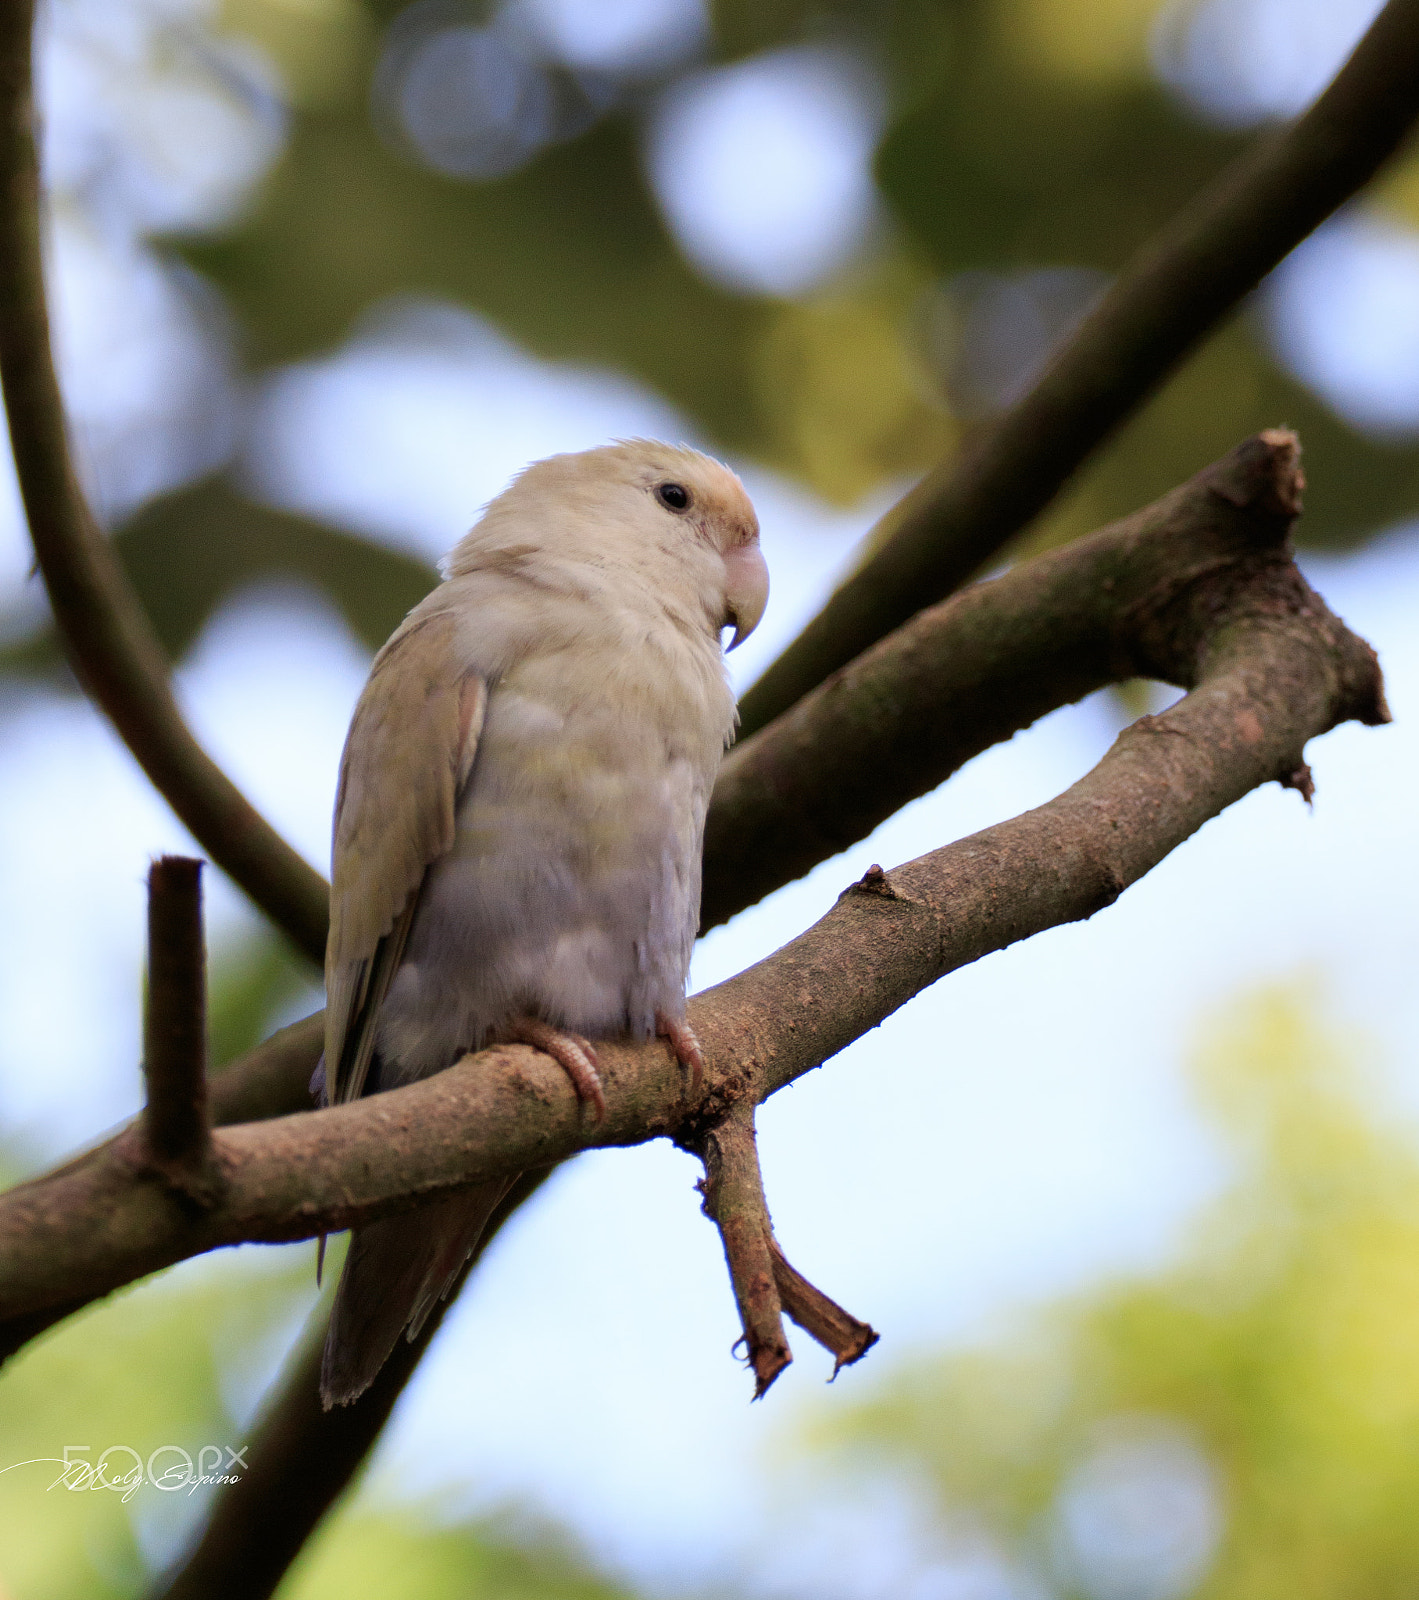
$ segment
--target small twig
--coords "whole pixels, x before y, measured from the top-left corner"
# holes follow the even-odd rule
[[[703,1209],[719,1230],[740,1315],[749,1363],[755,1375],[755,1399],[760,1398],[793,1359],[784,1332],[772,1250],[772,1233],[757,1154],[751,1105],[745,1100],[732,1108],[724,1119],[703,1135],[698,1148],[707,1174],[702,1186]]]
[[[1331,85],[1302,117],[1276,134],[1264,135],[1139,251],[1029,392],[959,459],[937,467],[879,521],[866,542],[874,552],[742,698],[741,739],[769,723],[833,672],[922,609],[960,587],[1051,501],[1075,471],[1292,249],[1371,178],[1405,138],[1419,113],[1419,0],[1390,0]]]
[[[834,1378],[842,1367],[857,1362],[880,1338],[869,1324],[860,1321],[819,1290],[788,1262],[775,1238],[770,1234],[769,1242],[775,1281],[784,1312],[814,1339],[835,1356]]]
[[[201,860],[165,855],[152,864],[149,875],[148,936],[148,988],[145,1021],[143,1070],[147,1092],[141,1128],[150,1165],[193,1199],[211,1195],[211,1131],[206,1078],[206,967],[201,898]]]

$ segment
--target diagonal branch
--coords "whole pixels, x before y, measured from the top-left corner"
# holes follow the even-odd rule
[[[210,856],[315,962],[323,961],[329,893],[318,873],[266,822],[198,743],[180,714],[169,683],[168,667],[141,604],[84,499],[71,462],[62,400],[53,364],[43,276],[35,119],[30,72],[33,4],[17,0],[0,8],[0,373],[18,481],[38,563],[70,662],[87,691],[111,721],[152,782]]]
[[[880,521],[867,540],[872,554],[741,700],[741,730],[745,736],[764,726],[832,673],[926,606],[958,588],[1051,501],[1072,474],[1296,245],[1365,184],[1401,144],[1419,114],[1419,0],[1390,0],[1330,87],[1296,123],[1259,141],[1140,250],[1030,391],[957,461],[936,468]]]
[[[1108,527],[928,608],[802,699],[771,725],[733,748],[719,773],[706,825],[702,929],[714,926],[867,835],[901,807],[935,788],[972,758],[1057,708],[1112,683],[1143,675],[1191,687],[1196,669],[1147,620],[1223,565],[1250,560],[1259,543],[1280,542],[1300,509],[1299,446],[1293,435],[1278,429],[1252,438],[1152,505]]]
[[[859,1361],[880,1338],[869,1324],[860,1321],[819,1290],[790,1264],[771,1232],[769,1244],[775,1282],[784,1312],[835,1357],[833,1377],[845,1366]]]
[[[771,957],[693,1001],[690,1014],[708,1063],[702,1085],[688,1097],[682,1073],[663,1044],[598,1046],[608,1111],[603,1122],[587,1123],[562,1071],[546,1057],[520,1046],[485,1051],[424,1082],[351,1105],[217,1131],[212,1141],[225,1188],[219,1205],[193,1217],[143,1175],[129,1134],[0,1200],[0,1319],[23,1317],[97,1296],[182,1257],[236,1241],[297,1239],[387,1215],[473,1182],[547,1165],[581,1149],[670,1136],[687,1143],[741,1100],[756,1103],[834,1054],[945,973],[1042,929],[1094,914],[1225,806],[1268,780],[1300,784],[1305,742],[1350,717],[1373,725],[1387,718],[1374,654],[1330,613],[1290,563],[1281,508],[1295,505],[1299,476],[1292,442],[1283,436],[1263,452],[1269,467],[1247,491],[1252,543],[1193,566],[1189,579],[1119,613],[1119,634],[1142,641],[1157,670],[1191,690],[1175,707],[1129,728],[1091,774],[1045,806],[853,886],[821,921]],[[1226,480],[1210,492],[1226,499],[1237,487]]]
[[[942,782],[968,760],[1056,708],[1106,685],[1141,675],[1168,676],[1169,663],[1149,648],[1145,621],[1164,601],[1228,562],[1248,559],[1259,541],[1280,540],[1299,509],[1297,447],[1292,436],[1279,432],[1253,438],[1151,506],[1063,550],[1051,552],[928,610],[802,701],[790,715],[733,748],[721,771],[707,816],[702,925],[715,926],[871,832],[885,817]],[[323,1045],[323,1019],[319,1013],[279,1033],[213,1079],[214,1121],[224,1124],[307,1109],[307,1084]]]

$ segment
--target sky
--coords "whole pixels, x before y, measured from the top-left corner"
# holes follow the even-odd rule
[[[1090,923],[1058,929],[955,974],[762,1109],[761,1152],[776,1228],[794,1263],[883,1334],[881,1346],[827,1391],[828,1359],[800,1335],[795,1364],[761,1405],[729,1350],[738,1330],[715,1231],[699,1213],[694,1162],[665,1145],[588,1155],[560,1174],[499,1239],[397,1412],[364,1493],[538,1506],[566,1523],[612,1568],[669,1594],[719,1575],[765,1593],[890,1593],[897,1578],[848,1553],[814,1569],[824,1541],[783,1458],[794,1428],[918,1347],[976,1336],[1015,1309],[1112,1273],[1160,1264],[1229,1167],[1191,1103],[1183,1067],[1207,1014],[1260,983],[1301,983],[1371,1047],[1398,1116],[1419,1117],[1418,1000],[1411,977],[1419,918],[1411,797],[1419,783],[1419,530],[1396,528],[1353,557],[1307,560],[1307,572],[1338,613],[1380,649],[1396,723],[1387,729],[1341,728],[1311,746],[1315,806],[1274,786],[1247,797]],[[279,97],[227,96],[195,73],[135,120],[133,85],[157,3],[110,6],[57,2],[46,64],[59,352],[92,486],[111,511],[232,455],[252,492],[436,557],[527,459],[638,432],[695,440],[694,427],[622,375],[537,361],[467,310],[424,302],[377,306],[341,348],[239,390],[227,328],[143,243],[158,220],[225,216],[280,146]],[[99,1132],[136,1107],[144,872],[152,854],[191,845],[98,717],[78,702],[36,691],[0,700],[0,874],[12,914],[0,930],[0,1087],[6,1123],[41,1160]],[[647,111],[647,161],[668,218],[701,268],[725,282],[800,294],[868,247],[877,222],[864,175],[878,111],[870,78],[822,54],[782,52],[733,69],[703,70],[680,106]],[[336,759],[368,663],[331,608],[309,592],[285,588],[241,596],[212,620],[180,674],[179,697],[208,748],[296,845],[324,869]],[[1395,435],[1419,430],[1419,237],[1350,215],[1319,233],[1272,281],[1260,310],[1285,361],[1344,416]],[[798,933],[874,860],[890,866],[1051,798],[1102,756],[1125,717],[1106,693],[1060,712],[983,757],[855,847],[711,935],[696,952],[693,986],[713,984]],[[897,484],[849,512],[832,510],[751,462],[736,462],[758,506],[775,593],[761,630],[731,663],[747,684],[812,613]],[[1159,36],[1160,70],[1193,98],[1206,50],[1238,63],[1220,119],[1252,122],[1302,104],[1374,7],[1311,4],[1313,54],[1260,81],[1274,3],[1210,0],[1190,37]],[[514,11],[571,59],[666,49],[668,0],[612,9],[624,33],[611,45],[569,0],[528,0]],[[764,180],[820,207],[795,258],[746,189],[743,127],[754,122]],[[0,483],[0,585],[22,606],[27,558],[12,480]],[[251,912],[214,874],[209,901],[214,943],[251,926]],[[676,173],[697,162],[713,204],[692,215],[675,193]],[[155,157],[196,126],[211,157],[175,170]],[[215,399],[202,429],[176,373]]]

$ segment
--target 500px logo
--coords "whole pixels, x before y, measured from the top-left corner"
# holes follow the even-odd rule
[[[93,1446],[70,1444],[59,1458],[34,1458],[0,1470],[0,1475],[28,1466],[56,1466],[60,1469],[46,1486],[49,1491],[60,1488],[75,1492],[108,1491],[118,1493],[125,1504],[145,1484],[164,1492],[193,1491],[203,1487],[236,1482],[248,1465],[244,1457],[249,1446],[238,1449],[211,1444],[200,1447],[195,1459],[182,1446],[161,1444],[144,1459],[131,1445],[109,1445],[92,1461]]]

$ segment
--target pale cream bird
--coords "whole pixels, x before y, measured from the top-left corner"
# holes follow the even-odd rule
[[[698,1071],[699,1049],[685,1021],[685,982],[699,915],[702,837],[709,793],[736,720],[720,637],[732,625],[731,649],[760,621],[769,589],[754,510],[738,478],[718,462],[687,448],[637,440],[533,463],[495,500],[445,562],[445,581],[416,608],[377,656],[347,736],[335,808],[331,918],[326,964],[325,1095],[336,1103],[426,1077],[489,1042],[527,1041],[561,1062],[592,1115],[605,1109],[591,1038],[667,1036],[685,1067]],[[412,1339],[461,1270],[509,1183],[491,1183],[355,1231],[332,1313],[320,1385],[325,1406],[350,1402],[369,1386],[403,1331]]]

